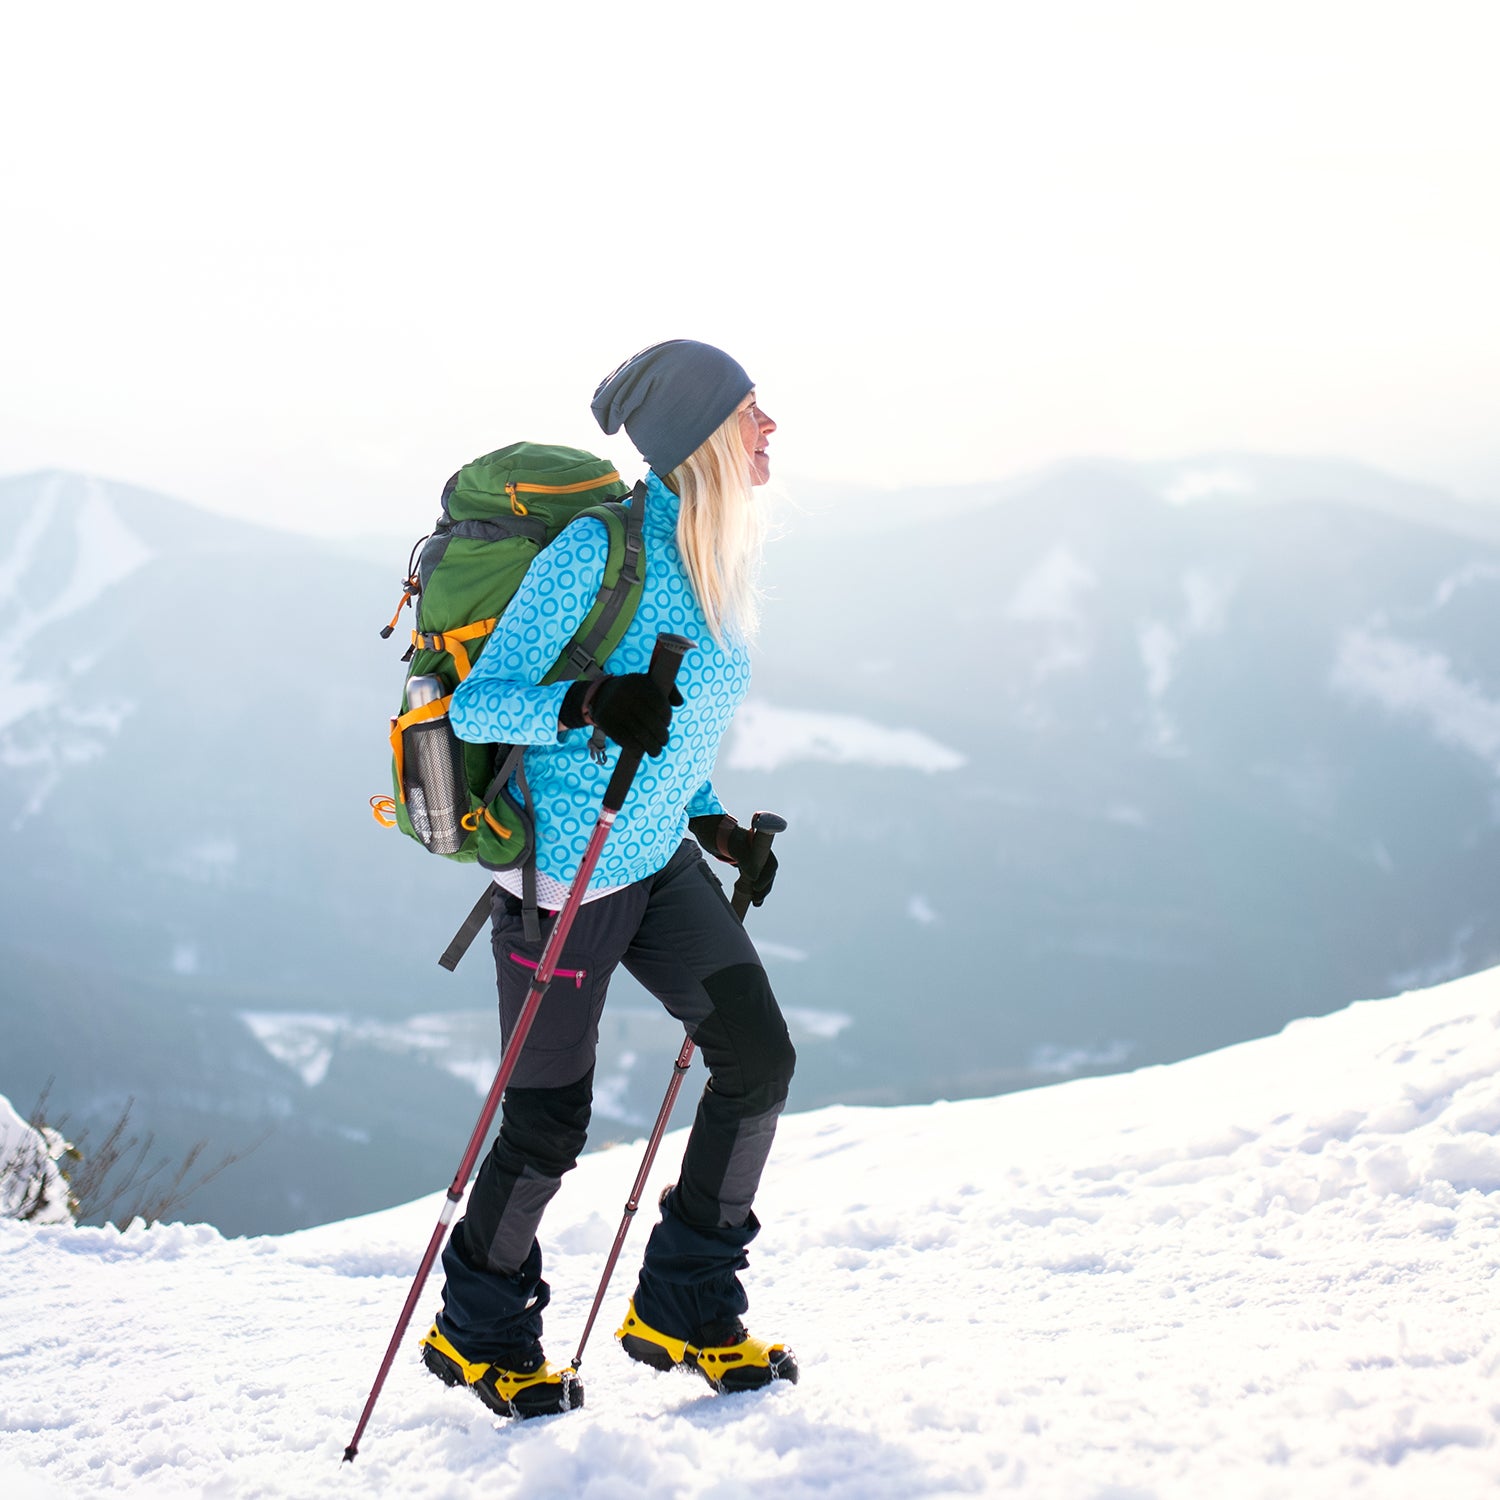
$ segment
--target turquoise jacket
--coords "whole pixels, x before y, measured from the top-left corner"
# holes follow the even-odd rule
[[[602,767],[590,758],[588,729],[558,732],[558,713],[569,684],[536,685],[554,664],[597,597],[605,565],[608,539],[602,522],[586,519],[572,524],[535,559],[471,673],[453,694],[450,715],[453,730],[465,741],[524,744],[526,773],[536,808],[537,866],[541,873],[566,884],[575,877],[601,808],[605,788],[619,751],[612,742]],[[676,683],[685,701],[673,714],[669,743],[661,757],[645,758],[605,845],[590,887],[620,887],[653,874],[665,865],[686,834],[688,817],[724,811],[710,781],[720,742],[749,687],[749,651],[735,640],[717,646],[691,589],[675,540],[679,499],[653,472],[648,474],[643,532],[646,572],[638,610],[605,669],[615,676],[646,671],[658,633],[678,633],[697,643],[683,660]]]

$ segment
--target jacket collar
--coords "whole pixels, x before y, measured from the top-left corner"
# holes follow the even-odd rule
[[[655,530],[663,529],[671,533],[675,533],[680,505],[680,498],[660,478],[653,470],[648,470],[645,479],[647,493],[645,514],[643,526]]]

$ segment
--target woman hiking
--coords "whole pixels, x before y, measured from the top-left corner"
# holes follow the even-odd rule
[[[544,1361],[541,1318],[550,1296],[537,1234],[546,1207],[586,1143],[600,1014],[613,970],[620,964],[685,1027],[710,1068],[675,1185],[664,1196],[619,1338],[627,1355],[655,1368],[695,1368],[719,1390],[751,1389],[798,1375],[790,1350],[749,1335],[740,1320],[749,1305],[738,1276],[759,1225],[751,1207],[793,1072],[794,1047],[755,950],[698,847],[733,865],[750,853],[750,835],[723,809],[710,780],[719,744],[747,690],[763,517],[752,489],[769,479],[768,440],[777,425],[759,408],[750,376],[721,349],[677,339],[639,352],[599,384],[591,409],[607,434],[623,428],[650,465],[644,492],[645,579],[637,612],[600,678],[538,687],[598,595],[608,537],[600,521],[577,521],[536,557],[478,662],[452,696],[451,726],[464,741],[521,744],[535,810],[537,899],[545,917],[559,909],[578,870],[609,771],[590,758],[592,731],[646,756],[603,852],[503,1101],[501,1127],[443,1255],[443,1308],[423,1342],[424,1364],[449,1384],[467,1383],[491,1409],[518,1418],[567,1411],[584,1401],[577,1374]],[[524,937],[521,872],[497,872],[491,919],[503,1036],[508,1040],[542,950]],[[646,675],[655,637],[668,631],[695,641],[669,699]],[[756,906],[769,890],[776,870],[771,854],[753,885]]]

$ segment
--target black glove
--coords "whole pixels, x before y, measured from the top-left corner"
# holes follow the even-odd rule
[[[689,820],[689,829],[703,848],[714,857],[743,869],[746,860],[753,857],[754,833],[741,827],[731,815],[721,813],[701,816]],[[772,888],[777,869],[775,852],[767,848],[763,865],[749,877],[752,905],[759,907]]]
[[[682,706],[683,700],[675,686],[667,696],[644,672],[617,676],[608,675],[577,681],[570,686],[559,711],[559,724],[568,729],[596,726],[624,749],[660,757],[668,741],[672,707]]]

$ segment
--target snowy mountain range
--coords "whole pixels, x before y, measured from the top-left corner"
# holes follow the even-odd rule
[[[1276,1030],[1289,1020],[1500,961],[1500,529],[1493,512],[1347,465],[1229,456],[1178,465],[1078,464],[1008,485],[811,502],[768,557],[769,602],[754,691],[721,758],[720,789],[741,815],[769,806],[789,818],[776,893],[751,920],[800,1045],[795,1107],[984,1095],[1067,1076],[1170,1060]],[[427,858],[371,821],[366,798],[389,787],[384,730],[400,684],[399,642],[380,641],[407,558],[255,528],[113,482],[55,473],[0,480],[0,963],[0,1086],[25,1112],[47,1078],[76,1123],[109,1121],[127,1099],[168,1149],[204,1136],[219,1151],[259,1145],[193,1203],[225,1230],[286,1229],[400,1200],[447,1174],[495,1060],[494,990],[481,949],[451,978],[433,962],[476,894],[477,875]],[[678,1040],[646,998],[622,983],[607,1010],[595,1139],[632,1135],[655,1112]],[[413,540],[432,519],[416,504]]]
[[[726,1500],[907,1500],[1007,1494],[1049,1500],[1316,1500],[1331,1498],[1482,1500],[1500,1481],[1494,1281],[1500,1266],[1500,970],[1425,992],[1359,1005],[1199,1059],[991,1099],[885,1110],[833,1107],[785,1119],[756,1209],[765,1227],[751,1251],[749,1326],[796,1349],[802,1378],[749,1396],[715,1397],[691,1375],[645,1371],[612,1344],[646,1230],[637,1224],[581,1366],[588,1404],[568,1415],[512,1425],[421,1370],[411,1329],[352,1465],[340,1463],[442,1201],[441,1193],[368,1217],[275,1238],[227,1240],[205,1225],[106,1230],[0,1222],[7,1297],[0,1301],[0,1491],[12,1500],[123,1494],[284,1500],[338,1489],[417,1500],[480,1493]],[[639,1158],[639,1144],[589,1155],[565,1183],[547,1218],[547,1354],[557,1364],[572,1356]],[[656,1176],[667,1181],[684,1145],[681,1132],[665,1140]],[[438,1301],[435,1281],[417,1304],[422,1331]]]

